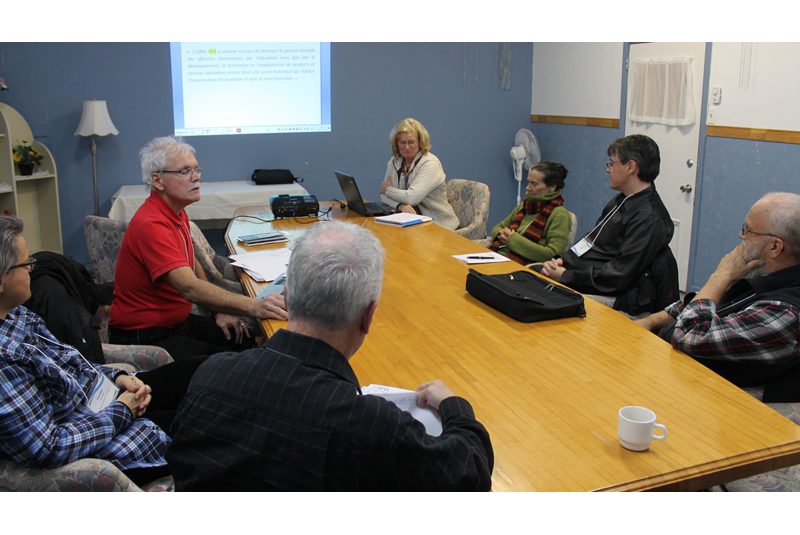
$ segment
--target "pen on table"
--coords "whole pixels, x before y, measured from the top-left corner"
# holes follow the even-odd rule
[[[490,260],[495,258],[492,256],[467,256],[467,259],[481,259]]]
[[[368,219],[368,218],[364,220],[360,226],[362,227],[367,223]]]

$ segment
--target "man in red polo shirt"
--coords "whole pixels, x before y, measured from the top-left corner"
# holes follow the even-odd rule
[[[196,355],[206,355],[224,351],[239,351],[253,346],[253,340],[245,324],[228,314],[248,315],[258,318],[286,319],[284,297],[276,293],[260,301],[230,292],[209,283],[202,268],[194,256],[188,217],[184,211],[185,207],[200,200],[201,171],[194,156],[194,149],[179,138],[169,136],[153,139],[140,152],[143,180],[151,189],[150,196],[133,217],[125,233],[116,265],[114,298],[109,322],[111,343],[155,345],[164,348],[176,359]],[[213,318],[191,314],[192,302],[215,312]]]

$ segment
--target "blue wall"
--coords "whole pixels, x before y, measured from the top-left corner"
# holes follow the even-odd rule
[[[616,192],[610,189],[605,163],[609,160],[606,151],[609,144],[625,134],[620,129],[599,127],[537,123],[532,123],[530,128],[539,143],[543,159],[563,163],[569,172],[564,190],[565,207],[576,214],[578,221],[577,236],[581,236],[592,229],[603,208]]]
[[[442,160],[448,178],[474,179],[488,183],[492,193],[490,221],[499,221],[513,208],[517,192],[509,152],[517,129],[530,127],[532,60],[532,43],[512,44],[511,90],[500,89],[500,44],[488,43],[332,43],[331,48],[332,133],[196,137],[186,139],[195,147],[207,181],[248,179],[254,168],[287,168],[306,179],[303,186],[322,200],[342,197],[332,170],[351,171],[362,184],[365,197],[376,199],[389,154],[388,135],[395,122],[409,115],[421,121],[431,133],[432,151]],[[1,43],[0,48],[4,62],[4,76],[12,91],[0,93],[0,100],[20,111],[30,124],[36,138],[50,148],[58,165],[61,218],[65,253],[84,263],[88,260],[81,219],[94,210],[91,162],[88,139],[74,136],[81,114],[83,99],[107,99],[110,116],[121,134],[98,139],[98,186],[101,216],[108,213],[111,197],[121,185],[142,183],[137,152],[149,139],[172,132],[172,110],[168,43]]]
[[[694,201],[700,204],[694,219],[695,239],[692,248],[692,265],[690,265],[690,281],[694,281],[695,289],[702,286],[716,267],[722,257],[739,244],[738,233],[746,215],[753,203],[765,193],[776,191],[786,191],[800,194],[800,145],[746,140],[705,137],[705,156],[699,200]]]

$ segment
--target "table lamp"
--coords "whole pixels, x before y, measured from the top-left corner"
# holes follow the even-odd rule
[[[95,215],[99,216],[99,206],[97,184],[96,157],[96,142],[95,140],[97,136],[105,136],[111,134],[116,135],[119,133],[112,122],[108,113],[106,100],[92,100],[83,102],[83,113],[77,130],[74,135],[89,136],[93,136],[90,147],[92,159],[94,187]]]

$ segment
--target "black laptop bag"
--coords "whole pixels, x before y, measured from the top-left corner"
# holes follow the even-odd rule
[[[258,185],[267,185],[290,184],[296,181],[298,183],[302,183],[303,179],[300,177],[295,177],[288,169],[274,169],[270,170],[262,169],[255,169],[251,177],[251,179]]]
[[[547,320],[580,316],[585,317],[584,299],[582,295],[570,289],[552,283],[528,271],[518,271],[508,274],[485,275],[470,268],[466,281],[466,290],[472,296],[495,309],[520,322],[529,323]]]

